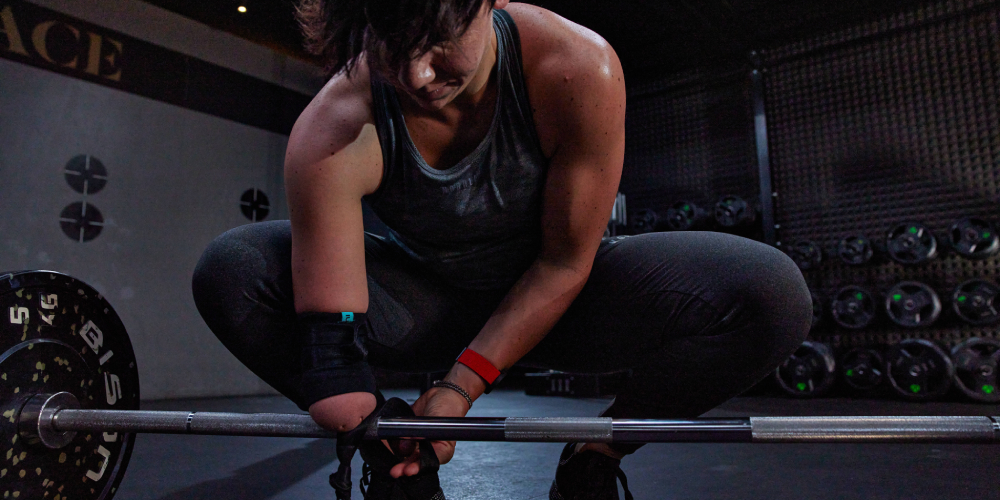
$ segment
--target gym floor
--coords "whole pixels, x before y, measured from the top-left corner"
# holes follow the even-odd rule
[[[639,500],[724,499],[935,499],[1000,499],[1000,456],[991,445],[869,444],[693,444],[649,444],[622,462],[632,494]],[[157,435],[138,435],[132,459],[116,497],[121,500],[319,499],[332,500],[335,496],[327,481],[337,464],[333,442],[329,440]],[[546,499],[562,445],[554,443],[497,443],[459,442],[455,458],[441,469],[441,484],[449,500]],[[1000,415],[1000,406],[942,402],[921,404],[881,400],[828,399],[803,401],[763,396],[736,398],[706,415],[716,417],[781,415]],[[469,416],[594,416],[608,404],[608,400],[526,396],[522,391],[498,391],[479,400]],[[247,397],[237,398],[157,401],[144,404],[142,409],[298,413],[298,409],[284,397]],[[415,401],[417,390],[388,390],[385,395]],[[357,488],[361,467],[360,456],[353,462],[354,500],[362,497]]]

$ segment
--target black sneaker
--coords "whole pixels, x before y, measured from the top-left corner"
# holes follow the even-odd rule
[[[549,494],[549,500],[619,500],[616,478],[621,481],[626,500],[634,500],[627,486],[627,479],[620,467],[620,460],[616,459],[595,451],[589,450],[581,452],[575,452],[576,443],[569,443],[563,450]]]

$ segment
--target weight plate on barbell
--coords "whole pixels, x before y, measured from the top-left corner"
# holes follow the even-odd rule
[[[1000,318],[1000,314],[997,310],[994,302],[1000,290],[994,283],[980,279],[974,279],[963,282],[956,287],[952,295],[952,309],[964,322],[975,325],[985,325],[994,323]]]
[[[836,364],[830,348],[820,342],[805,341],[797,350],[776,369],[775,377],[780,387],[791,396],[804,398],[821,396],[830,390],[835,380],[835,368]]]
[[[815,243],[809,240],[802,240],[794,243],[788,246],[786,252],[801,270],[810,270],[819,267],[823,259],[823,253],[821,248]]]
[[[948,239],[952,247],[961,255],[967,258],[976,260],[984,259],[997,253],[1000,249],[1000,238],[990,223],[978,218],[964,218],[953,223],[949,228]]]
[[[831,315],[837,324],[845,328],[858,330],[868,327],[874,320],[876,316],[876,304],[873,295],[866,289],[856,286],[847,286],[837,292],[831,305]]]
[[[875,349],[867,348],[856,348],[849,351],[842,356],[838,364],[840,373],[845,383],[855,390],[864,392],[873,390],[881,384],[884,378],[884,362],[882,357]]]
[[[936,239],[928,228],[922,224],[914,222],[897,225],[887,234],[886,243],[887,251],[891,258],[897,262],[906,265],[920,264],[934,258],[937,254],[937,243]]]
[[[643,234],[653,232],[658,229],[659,217],[655,210],[649,209],[640,209],[633,213],[629,220],[629,224],[632,234]]]
[[[870,262],[874,255],[874,249],[869,239],[863,235],[852,235],[839,240],[837,248],[837,255],[841,261],[849,265],[856,266],[864,265]]]
[[[932,288],[925,284],[913,281],[904,281],[895,285],[887,292],[884,305],[887,314],[892,321],[898,325],[909,328],[927,327],[936,321],[940,315],[942,308],[941,301]]]
[[[950,357],[939,347],[931,341],[920,339],[907,339],[890,347],[886,355],[886,375],[894,391],[905,398],[913,400],[930,400],[945,395],[952,385],[955,369]]]
[[[1000,369],[1000,340],[988,338],[970,338],[952,348],[951,359],[955,366],[955,382],[959,389],[969,397],[977,401],[989,403],[1000,403],[1000,382],[998,382],[998,369]]]
[[[132,450],[135,435],[114,433],[77,433],[70,444],[60,449],[51,449],[23,438],[16,428],[22,406],[32,395],[65,391],[74,394],[84,409],[139,409],[138,375],[132,346],[118,316],[104,298],[89,286],[71,277],[51,271],[28,271],[0,275],[0,388],[0,409],[3,440],[0,446],[0,483],[3,494],[24,499],[85,499],[106,500],[112,498],[122,478]]]

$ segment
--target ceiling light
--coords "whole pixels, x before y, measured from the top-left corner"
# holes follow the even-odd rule
[[[241,5],[236,9],[241,13],[245,13],[247,12],[247,8],[246,7]]]

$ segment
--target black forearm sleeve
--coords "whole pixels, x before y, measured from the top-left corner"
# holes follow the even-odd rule
[[[376,390],[374,376],[365,358],[364,340],[367,336],[368,326],[365,314],[356,312],[350,320],[346,320],[345,313],[306,312],[297,315],[297,328],[301,344],[301,393],[307,406],[331,396],[354,392],[366,392],[374,394]]]

